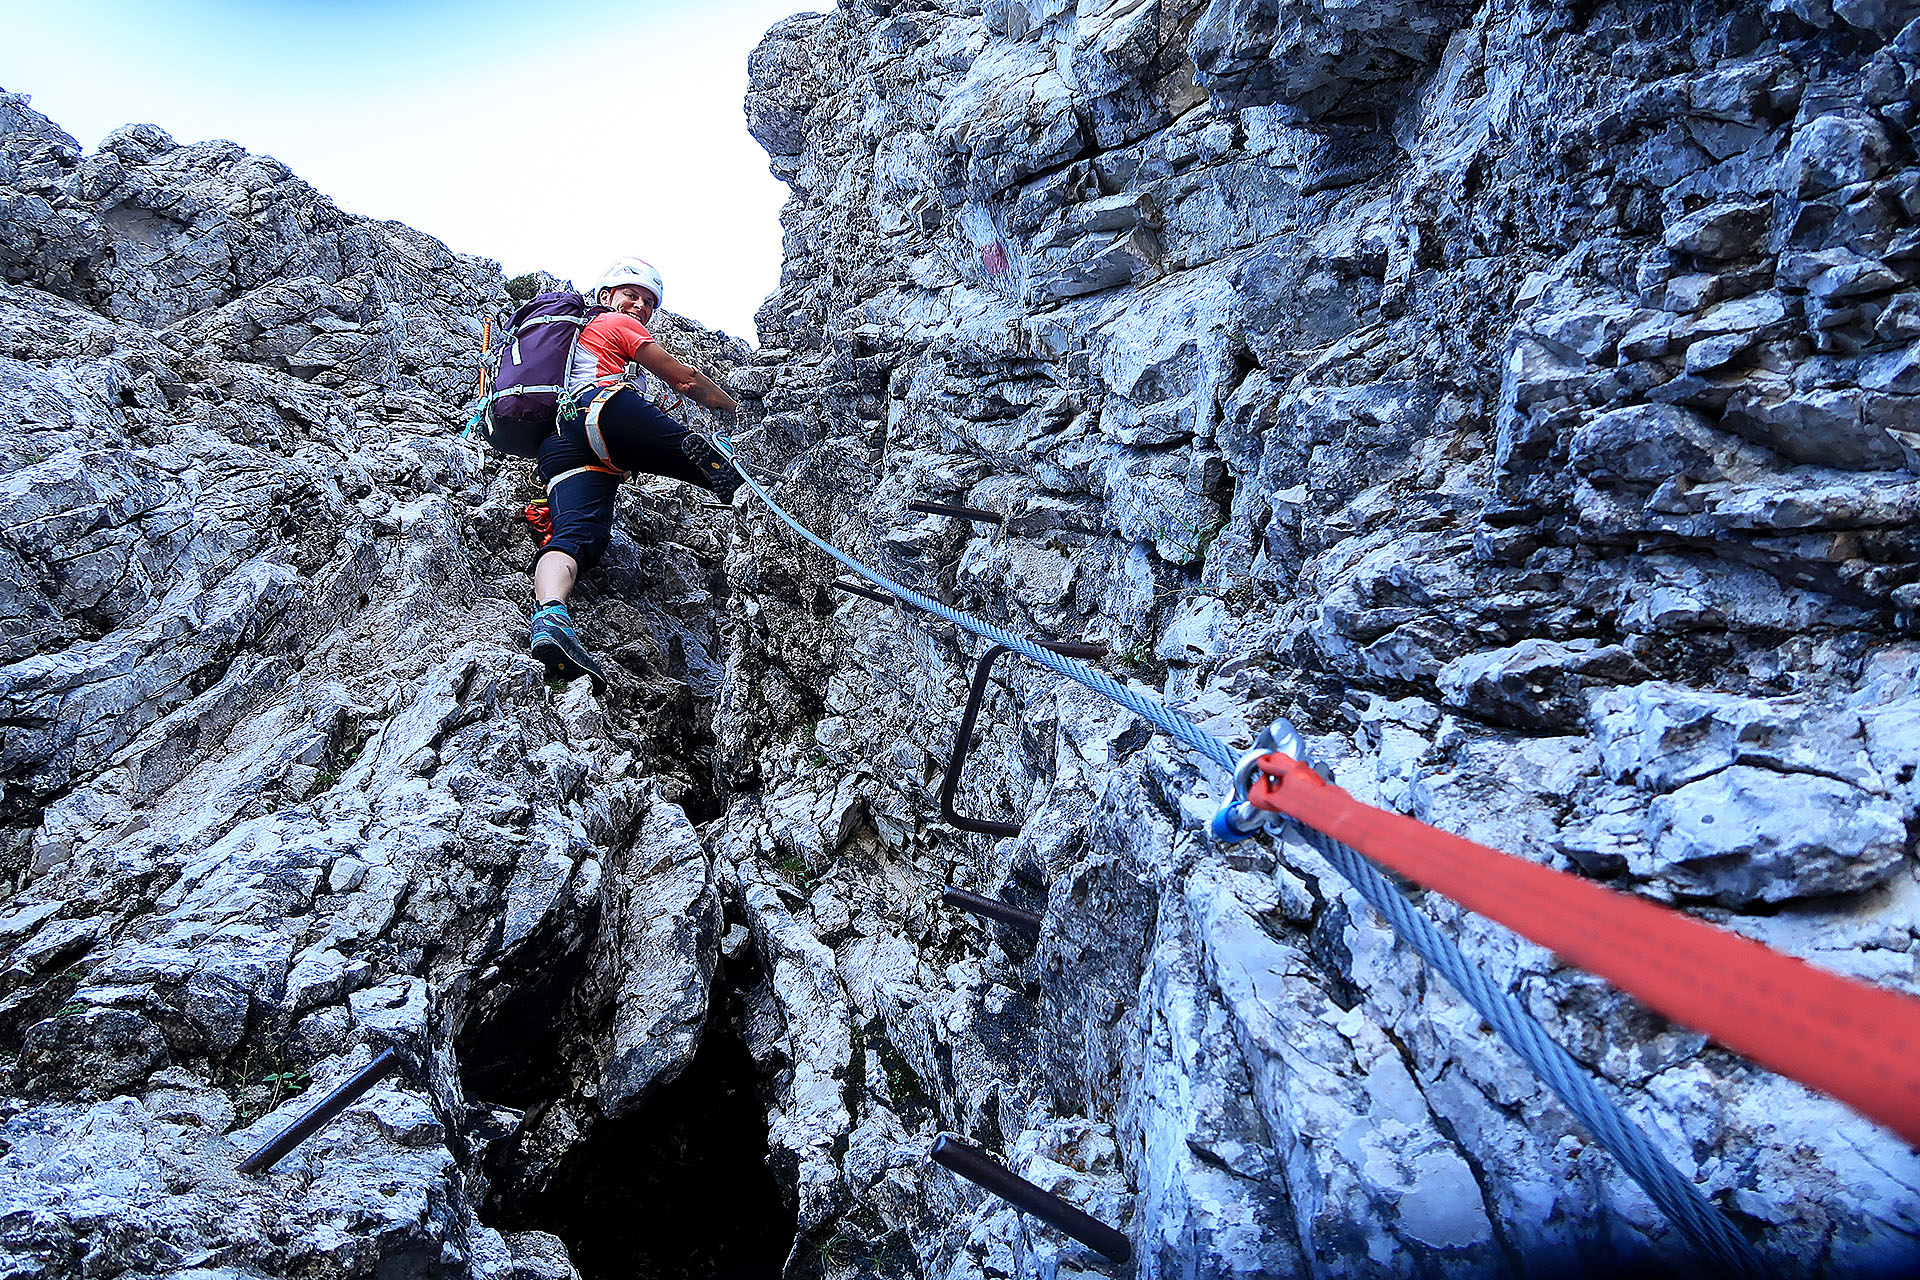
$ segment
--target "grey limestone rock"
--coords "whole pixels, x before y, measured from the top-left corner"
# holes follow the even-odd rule
[[[42,1274],[575,1276],[563,1244],[539,1231],[502,1237],[483,1224],[488,1143],[540,1145],[484,1093],[543,1043],[567,1066],[546,1083],[555,1114],[593,1119],[629,1108],[694,1057],[705,1022],[719,926],[711,859],[681,805],[698,803],[694,765],[717,684],[719,639],[706,588],[722,542],[712,514],[670,482],[633,487],[600,598],[583,592],[589,634],[616,673],[608,696],[548,687],[524,650],[527,469],[486,459],[456,436],[470,408],[480,318],[507,301],[499,269],[403,227],[344,215],[278,165],[229,143],[177,144],[152,125],[115,130],[91,156],[10,94],[0,100],[0,201],[34,216],[8,219],[0,252],[0,475],[1,667],[0,868],[7,894],[0,985],[4,1045],[3,1266]],[[260,1180],[235,1174],[236,1162],[389,1044],[409,1063]],[[502,1007],[541,964],[557,964],[613,1017],[543,1020],[538,1041],[512,1039]],[[675,317],[660,320],[667,341],[724,377],[745,346]]]
[[[753,446],[785,474],[780,500],[847,550],[1012,630],[1106,643],[1108,671],[1167,698],[1235,745],[1276,713],[1305,725],[1332,776],[1357,794],[1518,854],[1664,901],[1909,992],[1913,929],[1911,656],[1915,547],[1910,137],[1916,64],[1894,6],[1248,4],[988,4],[982,13],[849,9],[775,29],[757,55],[748,111],[791,193],[783,290],[763,313]],[[903,1241],[918,1275],[1056,1275],[1065,1267],[964,1186],[896,1158],[904,1141],[953,1129],[1021,1161],[1067,1117],[1114,1135],[1127,1196],[1107,1203],[1138,1248],[1135,1275],[1436,1274],[1634,1270],[1685,1248],[1610,1160],[1315,856],[1299,846],[1212,848],[1200,834],[1225,780],[1095,699],[1010,659],[995,668],[957,808],[1025,823],[1004,841],[944,829],[935,792],[977,645],[937,623],[828,591],[825,562],[733,556],[743,597],[728,766],[766,802],[727,819],[728,861],[804,860],[808,892],[755,889],[745,904],[790,966],[768,997],[837,1063],[841,1017],[898,1048],[912,1070],[829,1103],[797,1066],[773,1109],[802,1170],[803,1238]],[[1912,1264],[1920,1172],[1897,1140],[1728,1055],[1494,926],[1427,896],[1426,908],[1621,1096],[1782,1271],[1808,1275]],[[930,909],[948,881],[1045,911],[1037,941]],[[998,527],[908,513],[911,499],[990,508]],[[1853,1140],[1877,1152],[1871,1190],[1840,1192]],[[1773,1180],[1802,1159],[1822,1189],[1804,1195]],[[768,1035],[755,1051],[779,1065],[794,1041]],[[868,807],[848,828],[848,779]]]
[[[1658,798],[1649,809],[1647,855],[1629,859],[1629,868],[1685,893],[1709,897],[1734,906],[1855,892],[1878,884],[1897,871],[1904,860],[1906,837],[1900,809],[1845,783],[1811,773],[1783,777],[1770,770],[1738,764]]]
[[[629,487],[613,548],[578,610],[612,687],[549,689],[522,650],[525,476],[457,443],[481,317],[506,301],[498,270],[401,228],[348,217],[271,160],[130,125],[93,155],[11,95],[0,99],[0,583],[0,1030],[7,1038],[0,1250],[15,1269],[105,1275],[574,1275],[564,1243],[489,1225],[488,1206],[530,1200],[617,1118],[641,1115],[717,1027],[748,1047],[773,1170],[798,1224],[788,1275],[1063,1276],[1106,1264],[924,1160],[935,1135],[954,1131],[1129,1235],[1135,1276],[1493,1276],[1690,1269],[1689,1245],[1615,1161],[1312,849],[1295,841],[1211,844],[1223,773],[1030,663],[1003,657],[986,689],[955,805],[1022,828],[1000,840],[945,825],[940,786],[982,641],[830,585],[837,572],[747,498],[722,516],[667,482]],[[1013,631],[1104,645],[1106,670],[1240,747],[1277,715],[1302,726],[1325,773],[1356,795],[1537,862],[1662,901],[1837,971],[1914,993],[1920,767],[1920,363],[1917,45],[1905,6],[1830,2],[1671,5],[990,2],[853,6],[778,23],[751,58],[746,121],[789,191],[782,286],[761,311],[758,351],[671,317],[659,332],[737,389],[736,442],[787,508],[854,556]],[[1908,1273],[1920,1256],[1920,1163],[1900,1139],[1797,1083],[1763,1072],[1490,921],[1410,888],[1441,929],[1548,1028],[1784,1275]],[[231,1173],[241,1152],[390,1043],[410,1064],[258,1183]],[[939,906],[949,883],[1038,913],[1038,937]],[[910,509],[927,501],[990,511],[998,523]]]
[[[1283,103],[1306,120],[1359,112],[1403,94],[1423,69],[1435,61],[1467,8],[1459,4],[1405,3],[1322,4],[1314,0],[1210,0],[1188,39],[1188,52],[1215,105],[1227,108]]]

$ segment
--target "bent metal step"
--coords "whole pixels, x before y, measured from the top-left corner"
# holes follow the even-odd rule
[[[402,1064],[401,1055],[390,1046],[328,1094],[313,1108],[296,1119],[283,1131],[237,1165],[239,1172],[251,1175],[264,1174],[302,1142],[313,1135]]]
[[[1019,1177],[975,1147],[945,1133],[937,1139],[929,1155],[935,1162],[980,1186],[1119,1264],[1131,1260],[1133,1251],[1128,1237],[1028,1180]]]

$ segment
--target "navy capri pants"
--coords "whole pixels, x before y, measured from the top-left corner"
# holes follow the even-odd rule
[[[538,472],[547,489],[553,535],[534,557],[557,550],[576,559],[582,573],[597,565],[609,544],[615,513],[615,502],[622,475],[611,474],[588,438],[587,407],[602,388],[593,387],[575,394],[576,413],[561,418],[558,429],[538,449]],[[613,467],[624,473],[640,472],[678,479],[708,490],[706,476],[683,452],[688,429],[629,387],[622,387],[602,404],[596,423]]]

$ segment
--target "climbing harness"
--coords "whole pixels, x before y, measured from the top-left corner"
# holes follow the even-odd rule
[[[631,474],[613,464],[599,421],[605,403],[621,390],[631,388],[631,383],[617,382],[599,390],[585,408],[584,430],[590,446],[602,462],[581,465],[560,472],[546,482],[545,489],[550,498],[562,483],[579,475],[591,473],[610,475],[619,480]],[[580,413],[580,407],[571,395],[560,400],[560,416],[570,421]]]
[[[1343,875],[1413,949],[1464,997],[1621,1164],[1699,1250],[1726,1274],[1758,1280],[1768,1274],[1752,1245],[1700,1189],[1673,1166],[1592,1079],[1505,990],[1493,984],[1424,913],[1417,910],[1372,863],[1354,849],[1302,823],[1295,831]],[[906,587],[839,550],[807,529],[754,480],[725,436],[714,439],[735,465],[745,483],[785,525],[839,564],[909,604],[1015,652],[1108,698],[1235,775],[1255,772],[1227,746],[1179,714],[1082,663]],[[1240,793],[1234,802],[1251,800],[1251,793]]]
[[[600,425],[600,417],[607,402],[622,390],[631,389],[631,383],[620,381],[600,388],[586,407],[583,426],[589,445],[605,466],[581,468],[575,470],[599,470],[622,476],[628,474],[614,464]]]
[[[591,473],[611,475],[617,478],[625,478],[629,473],[614,468],[591,464],[587,464],[563,471],[554,476],[545,486],[547,492],[550,496],[560,484],[578,475]]]

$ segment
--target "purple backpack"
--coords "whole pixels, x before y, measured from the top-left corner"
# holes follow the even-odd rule
[[[610,309],[593,305],[577,292],[541,293],[524,303],[501,323],[497,343],[486,355],[487,392],[471,434],[498,452],[532,459],[540,445],[553,430],[583,326]]]

